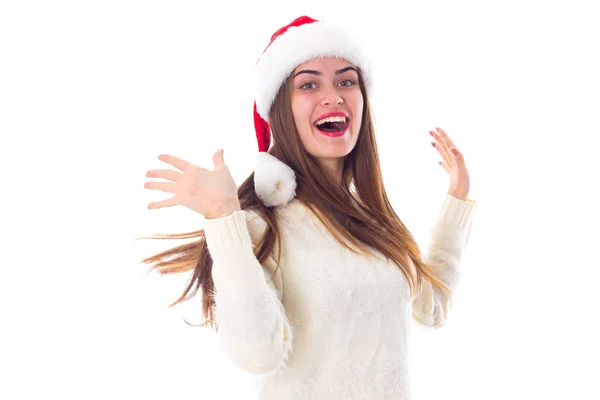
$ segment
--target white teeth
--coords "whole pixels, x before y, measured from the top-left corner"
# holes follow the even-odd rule
[[[316,125],[320,125],[327,122],[347,122],[347,117],[343,116],[336,116],[332,117],[328,117],[317,121],[316,124]]]

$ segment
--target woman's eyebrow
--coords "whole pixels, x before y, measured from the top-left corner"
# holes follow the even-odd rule
[[[297,72],[294,76],[294,78],[303,73],[315,75],[319,76],[323,75],[322,72],[314,70],[302,70]],[[338,75],[350,70],[354,70],[357,74],[358,73],[357,69],[355,67],[349,66],[347,67],[346,67],[336,71],[335,74]]]

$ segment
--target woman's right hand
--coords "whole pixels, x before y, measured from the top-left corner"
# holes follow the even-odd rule
[[[223,150],[218,150],[213,156],[214,170],[209,170],[198,166],[171,155],[161,154],[158,159],[167,163],[178,169],[180,171],[164,169],[151,170],[146,173],[146,177],[166,179],[171,182],[146,182],[144,188],[172,193],[175,195],[165,200],[148,204],[148,209],[156,209],[178,205],[184,206],[210,219],[219,217],[223,214],[227,215],[241,209],[238,196],[237,186],[224,162],[223,155]]]

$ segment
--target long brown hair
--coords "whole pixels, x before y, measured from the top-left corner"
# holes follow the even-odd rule
[[[372,115],[362,75],[359,69],[359,84],[364,100],[361,128],[356,145],[344,160],[343,178],[341,187],[325,168],[321,168],[316,159],[304,149],[295,125],[291,107],[290,94],[291,74],[279,90],[269,114],[273,143],[268,152],[292,168],[297,176],[296,198],[306,205],[343,246],[355,252],[344,240],[345,239],[362,251],[368,253],[363,243],[377,250],[397,264],[407,279],[412,297],[416,294],[424,276],[441,289],[452,292],[436,275],[434,271],[438,267],[424,262],[419,248],[412,235],[394,211],[387,197],[382,178],[376,142]],[[212,259],[208,251],[203,230],[178,234],[159,234],[145,239],[185,239],[198,238],[198,240],[175,247],[144,259],[142,263],[151,264],[149,271],[157,270],[160,274],[180,273],[193,270],[184,292],[170,307],[191,299],[201,287],[203,316],[206,320],[200,326],[210,324],[213,329],[218,330],[214,317],[214,285],[212,277]],[[254,191],[254,172],[238,188],[241,209],[256,211],[268,225],[262,241],[255,255],[261,264],[270,256],[276,243],[281,246],[279,227],[274,210],[264,206]]]

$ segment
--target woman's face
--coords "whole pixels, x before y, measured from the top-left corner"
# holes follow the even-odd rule
[[[363,98],[358,81],[358,73],[355,67],[346,60],[333,57],[314,59],[299,65],[292,73],[291,106],[296,126],[305,149],[322,163],[335,171],[343,164],[343,157],[350,153],[357,141],[360,129],[363,109]]]

